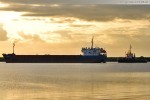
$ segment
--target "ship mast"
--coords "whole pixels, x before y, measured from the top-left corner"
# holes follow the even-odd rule
[[[15,41],[13,44],[13,55],[15,51]]]
[[[130,45],[130,52],[131,54],[131,49],[132,47],[130,43]]]
[[[94,35],[92,38],[91,44],[92,43],[91,47],[93,50],[93,43]]]

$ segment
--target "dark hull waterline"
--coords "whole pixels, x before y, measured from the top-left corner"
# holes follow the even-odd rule
[[[118,58],[118,63],[147,63],[147,60],[143,59],[145,58],[140,59],[130,58],[120,58],[119,60]]]
[[[74,55],[23,55],[7,54],[3,54],[4,60],[5,58],[6,63],[105,63],[106,61],[106,57],[105,55],[91,56]]]

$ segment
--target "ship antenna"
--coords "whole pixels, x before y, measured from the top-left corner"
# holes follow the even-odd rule
[[[94,35],[92,38],[91,44],[92,43],[91,47],[93,50],[93,43]]]
[[[15,51],[15,42],[13,42],[13,55]]]

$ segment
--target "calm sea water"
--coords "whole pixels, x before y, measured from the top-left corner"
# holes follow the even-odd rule
[[[144,64],[120,64],[116,63],[96,64],[33,64],[12,64],[0,63],[0,100],[150,100],[150,63]]]

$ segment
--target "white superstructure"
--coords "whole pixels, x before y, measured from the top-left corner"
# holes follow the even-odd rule
[[[84,56],[94,56],[103,55],[107,55],[105,50],[102,48],[97,47],[93,47],[93,41],[94,37],[93,36],[91,43],[92,43],[91,48],[89,47],[82,48],[82,50],[81,50]]]

